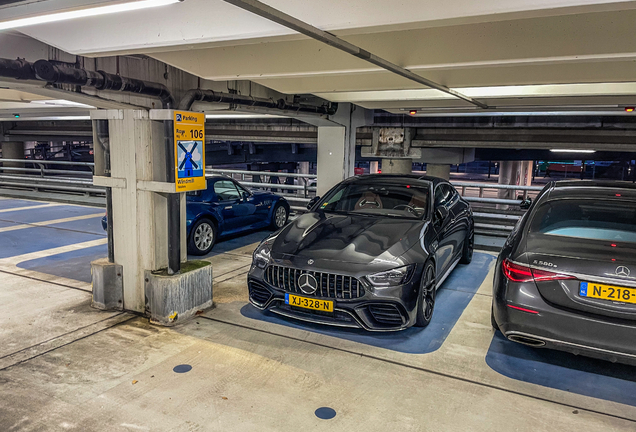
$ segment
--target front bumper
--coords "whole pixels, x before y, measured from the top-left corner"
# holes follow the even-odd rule
[[[508,339],[538,347],[544,347],[611,361],[636,365],[636,347],[633,343],[636,332],[636,322],[628,320],[604,317],[553,306],[542,298],[534,282],[524,283],[514,283],[507,280],[499,270],[495,278],[495,290],[493,300],[493,312],[495,320],[500,330]],[[534,314],[511,308],[507,305],[519,306],[539,312]]]
[[[353,299],[348,299],[311,295],[295,292],[290,293],[299,296],[334,302],[334,312],[330,313],[310,310],[291,306],[285,303],[285,294],[291,292],[276,287],[266,282],[264,275],[265,271],[253,265],[248,275],[249,300],[251,304],[261,310],[267,310],[288,317],[308,322],[341,327],[360,328],[371,331],[396,331],[410,327],[415,323],[417,299],[421,269],[417,268],[408,284],[396,287],[375,290],[369,286],[365,286],[363,295]],[[360,275],[351,274],[346,276],[356,277]]]

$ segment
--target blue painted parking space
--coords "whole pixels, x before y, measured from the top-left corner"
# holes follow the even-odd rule
[[[35,209],[33,211],[27,210],[11,211],[0,213],[0,220],[5,221],[12,221],[22,223],[22,224],[47,221],[93,214],[103,213],[103,209],[91,207],[86,207],[66,205],[61,205]]]
[[[9,227],[14,226],[19,224],[15,222],[5,221],[0,220],[0,228],[1,228]],[[0,214],[1,216],[1,212]]]
[[[101,223],[102,216],[97,216],[95,217],[73,221],[47,225],[47,227],[68,230],[82,231],[82,232],[94,234],[99,236],[106,237],[107,235],[106,231],[103,230]]]
[[[0,210],[3,210],[16,208],[33,206],[46,204],[48,203],[42,202],[25,200],[17,199],[0,199]]]
[[[420,354],[430,353],[439,349],[485,279],[496,257],[483,253],[475,253],[472,263],[468,265],[459,265],[451,274],[438,291],[433,318],[428,327],[424,328],[413,327],[402,331],[385,333],[371,332],[364,330],[332,327],[307,323],[280,316],[270,312],[263,312],[248,304],[241,309],[241,313],[248,318],[269,322],[349,340],[373,346],[405,353]]]
[[[93,234],[73,231],[53,229],[46,227],[34,227],[32,228],[26,228],[13,231],[0,232],[0,258],[6,258],[19,255],[41,251],[48,249],[60,247],[78,243],[97,240],[102,238]]]
[[[97,246],[31,260],[20,263],[17,267],[25,269],[60,277],[91,283],[91,269],[90,262],[107,256],[107,245]]]
[[[552,388],[610,401],[636,406],[636,368],[627,365],[617,364],[547,349],[537,349],[509,341],[497,330],[486,356],[486,363],[496,372],[513,379]]]

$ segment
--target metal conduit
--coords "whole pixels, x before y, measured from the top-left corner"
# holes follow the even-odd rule
[[[179,110],[189,110],[195,101],[200,101],[214,103],[223,103],[247,106],[260,107],[282,110],[323,115],[332,115],[336,113],[338,105],[337,103],[330,103],[329,105],[317,106],[289,103],[282,99],[277,100],[227,93],[216,92],[211,90],[194,89],[188,91],[181,100],[178,107]]]

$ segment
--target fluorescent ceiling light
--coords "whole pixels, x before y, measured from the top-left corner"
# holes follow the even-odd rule
[[[131,11],[161,6],[176,3],[184,0],[142,0],[84,9],[62,12],[52,13],[43,15],[0,22],[0,30],[4,30],[18,28],[32,25],[62,21],[71,19]]]
[[[0,121],[54,121],[58,120],[62,121],[81,120],[90,120],[90,116],[86,115],[86,116],[81,115],[53,116],[40,115],[38,116],[28,116],[20,115],[19,119],[12,116],[8,117],[4,117],[0,114]]]
[[[55,100],[37,100],[31,101],[31,104],[42,105],[47,106],[58,107],[62,106],[67,107],[72,107],[85,108],[94,109],[95,107],[90,105],[62,99],[57,99]]]
[[[595,150],[579,149],[551,149],[551,152],[560,153],[593,153],[597,152]]]
[[[474,98],[537,98],[583,96],[636,96],[636,82],[620,82],[618,83],[590,83],[519,85],[501,86],[467,87],[458,87],[451,89]],[[333,102],[373,102],[396,101],[417,101],[451,99],[455,97],[430,88],[420,89],[388,90],[337,92],[325,92],[313,93],[317,96]],[[415,104],[407,109],[419,109]]]

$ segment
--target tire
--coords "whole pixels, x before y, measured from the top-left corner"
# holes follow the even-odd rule
[[[191,230],[188,246],[188,253],[192,255],[206,255],[212,250],[217,238],[217,227],[210,219],[201,219],[194,224]]]
[[[274,208],[272,214],[272,220],[270,226],[271,230],[277,230],[283,227],[287,222],[289,215],[287,208],[283,204],[277,203]]]
[[[463,246],[462,255],[460,261],[461,264],[470,264],[472,260],[473,256],[474,246],[474,228],[468,235],[465,240]]]
[[[424,327],[428,326],[432,318],[435,304],[436,290],[435,270],[433,264],[429,262],[425,266],[422,275],[418,297],[417,308],[417,313],[415,326],[420,327]]]

